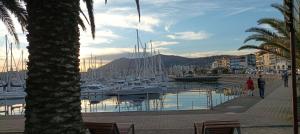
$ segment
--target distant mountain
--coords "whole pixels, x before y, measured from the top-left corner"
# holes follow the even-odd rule
[[[185,66],[192,65],[196,65],[200,67],[206,68],[210,67],[213,62],[218,59],[220,59],[224,57],[228,58],[233,57],[228,55],[212,56],[208,57],[192,58],[183,57],[179,56],[169,55],[161,55],[162,60],[165,66],[166,67],[170,67],[176,65],[187,65]]]
[[[184,65],[182,66],[196,65],[203,68],[207,68],[211,67],[211,65],[215,60],[220,59],[224,57],[229,58],[234,56],[227,55],[213,56],[208,57],[192,58],[183,57],[179,56],[169,55],[160,55],[163,63],[163,67],[167,68],[171,67],[175,65]],[[122,70],[131,69],[135,68],[135,64],[136,60],[132,59],[125,58],[121,58],[116,60],[115,60],[103,66],[100,70]]]

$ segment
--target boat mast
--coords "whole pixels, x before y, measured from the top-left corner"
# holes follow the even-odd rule
[[[137,46],[135,44],[134,56],[135,54],[134,58],[136,69],[135,67],[136,75],[136,80],[138,77],[138,67],[137,54]]]
[[[23,72],[23,49],[21,52],[21,69]]]
[[[11,78],[13,71],[13,66],[12,68],[13,64],[13,60],[12,47],[12,43],[10,43],[10,53],[11,51],[10,55],[11,53],[10,58],[10,75],[9,73],[10,76],[8,86],[9,90],[11,87],[12,81],[11,83]]]
[[[147,68],[146,63],[147,62],[146,49],[147,45],[146,47],[146,43],[145,42],[144,51],[144,55],[143,53],[144,57],[144,65],[143,69],[144,67],[143,71],[144,77],[143,75],[144,79],[146,76],[146,72]]]
[[[86,81],[87,70],[86,72],[86,66],[85,59],[83,59],[83,71],[84,73],[82,74],[86,74],[84,76],[86,77],[84,77]]]
[[[161,60],[161,56],[159,50],[158,51],[158,60],[159,64],[158,62],[159,66],[159,74],[161,78],[162,76],[162,69]]]
[[[137,69],[138,75],[137,73],[138,76],[138,80],[140,76],[140,64],[139,57],[140,59],[139,45],[139,34],[138,29],[136,30],[137,36]]]
[[[23,80],[25,80],[25,76],[26,74],[24,68],[24,66],[23,61],[24,63],[23,54],[23,49],[21,52],[21,68],[24,73],[25,74],[21,73],[23,74],[22,79]]]
[[[151,73],[154,74],[154,78],[155,77],[154,68],[154,60],[153,51],[153,47],[152,40],[150,40],[151,50]]]
[[[6,80],[7,84],[6,91],[8,91],[8,85],[10,85],[9,82],[10,84],[9,79],[10,79],[9,76],[9,72],[8,59],[8,47],[7,43],[8,45],[7,40],[7,35],[5,35],[6,49]]]
[[[154,48],[154,56],[153,57],[154,61],[153,64],[154,62],[153,68],[154,66],[154,75],[156,78],[157,70],[157,61],[156,50]]]
[[[93,67],[92,63],[93,65],[92,61],[93,57],[92,59],[92,54],[91,52],[91,56],[89,60],[89,68],[90,72],[89,70],[90,74],[89,72],[90,76],[89,74],[90,80],[93,80],[93,72],[92,69]]]

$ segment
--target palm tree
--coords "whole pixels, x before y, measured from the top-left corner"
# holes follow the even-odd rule
[[[28,49],[29,55],[28,70],[26,84],[26,91],[27,95],[25,99],[26,103],[25,118],[25,134],[79,134],[84,133],[83,120],[81,114],[80,85],[79,55],[80,45],[79,41],[80,31],[78,25],[83,24],[79,16],[80,12],[82,12],[80,8],[80,0],[25,0],[28,16],[28,24],[27,28],[28,32],[27,39],[29,43]],[[95,29],[93,11],[93,0],[84,0],[88,9],[89,19],[93,36],[94,38]],[[139,9],[138,0],[136,0],[138,8]]]
[[[271,27],[272,29],[265,28],[261,27],[253,27],[245,31],[247,32],[251,32],[255,33],[249,36],[245,39],[244,43],[246,43],[250,41],[256,41],[261,42],[257,45],[243,45],[243,46],[239,48],[239,50],[248,49],[255,49],[259,50],[263,53],[269,53],[277,55],[282,57],[289,58],[290,58],[290,37],[289,32],[286,26],[285,20],[283,20],[275,18],[265,18],[258,20],[258,25],[267,25]],[[286,6],[279,4],[272,4],[271,6],[278,10],[284,17],[284,18],[288,19],[288,18],[287,14],[288,10]],[[297,33],[296,41],[297,47],[297,57],[300,61],[300,34],[299,32],[300,30],[298,26]],[[300,23],[298,20],[297,24],[299,24]]]
[[[15,16],[20,24],[23,31],[24,31],[27,24],[27,13],[26,11],[21,4],[19,0],[0,0],[0,17],[2,20],[2,21],[6,27],[10,35],[11,34],[15,40],[16,43],[19,44],[19,40],[13,23],[11,16],[9,13],[9,12]]]

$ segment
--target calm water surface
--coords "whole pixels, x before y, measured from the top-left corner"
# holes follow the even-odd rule
[[[164,93],[156,94],[125,95],[119,96],[107,96],[100,94],[91,94],[87,96],[82,96],[81,105],[83,113],[94,112],[117,112],[140,111],[157,111],[180,110],[192,110],[209,109],[232,99],[240,95],[241,87],[237,85],[226,84],[211,84],[189,83],[183,83],[173,82],[169,84],[170,88],[167,89]],[[24,99],[16,99],[14,100],[0,100],[0,115],[5,115],[5,110],[10,115],[17,115],[24,114],[24,107],[25,103]]]

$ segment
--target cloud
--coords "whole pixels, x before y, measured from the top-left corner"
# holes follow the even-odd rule
[[[173,24],[173,22],[169,22],[171,23],[167,23],[164,28],[164,29],[166,32],[170,32],[170,29]]]
[[[233,8],[234,11],[224,16],[226,16],[227,17],[237,15],[248,11],[254,9],[254,7],[250,7],[246,8]]]
[[[81,47],[80,52],[80,58],[84,58],[89,57],[92,55],[90,54],[95,55],[99,55],[97,56],[106,55],[115,54],[128,53],[133,52],[133,48],[119,48],[115,47],[99,48],[83,47]]]
[[[80,37],[80,40],[81,46],[87,46],[103,44],[109,44],[113,42],[113,40],[118,39],[119,39],[122,37],[114,33],[110,30],[97,30],[95,34],[95,39],[93,39],[91,33],[90,35],[90,31],[84,32],[83,31]]]
[[[199,52],[195,52],[180,54],[179,55],[187,57],[205,57],[219,55],[243,55],[247,54],[254,53],[257,51],[255,50],[240,50],[242,51],[236,50],[226,50],[228,51],[224,50],[225,51],[220,50],[219,51],[215,51]]]
[[[179,42],[175,42],[161,41],[154,41],[153,43],[152,41],[153,47],[153,48],[157,48],[167,46],[179,44]]]
[[[125,52],[121,53],[111,54],[93,55],[93,58],[97,57],[96,58],[96,59],[99,65],[100,61],[102,61],[102,65],[103,63],[104,65],[114,60],[126,57],[129,58],[131,58],[129,57],[133,54],[128,52]],[[90,58],[91,57],[83,57],[85,58],[81,58],[81,65],[84,65],[84,59],[86,64]]]
[[[168,38],[173,39],[188,40],[202,40],[207,39],[212,35],[203,31],[197,32],[193,32],[187,31],[189,32],[180,32],[173,34],[171,34],[167,35]]]
[[[262,29],[263,28],[270,30],[274,29],[274,28],[267,24],[263,24],[259,25]]]
[[[96,22],[96,26],[100,28],[103,27],[112,27],[121,28],[138,29],[142,31],[149,32],[154,32],[154,28],[158,26],[159,26],[160,20],[160,19],[154,16],[147,15],[143,15],[140,23],[139,23],[137,14],[130,14],[128,15],[124,14],[120,14],[110,13],[110,11],[107,12],[109,13],[97,13],[95,14]]]

